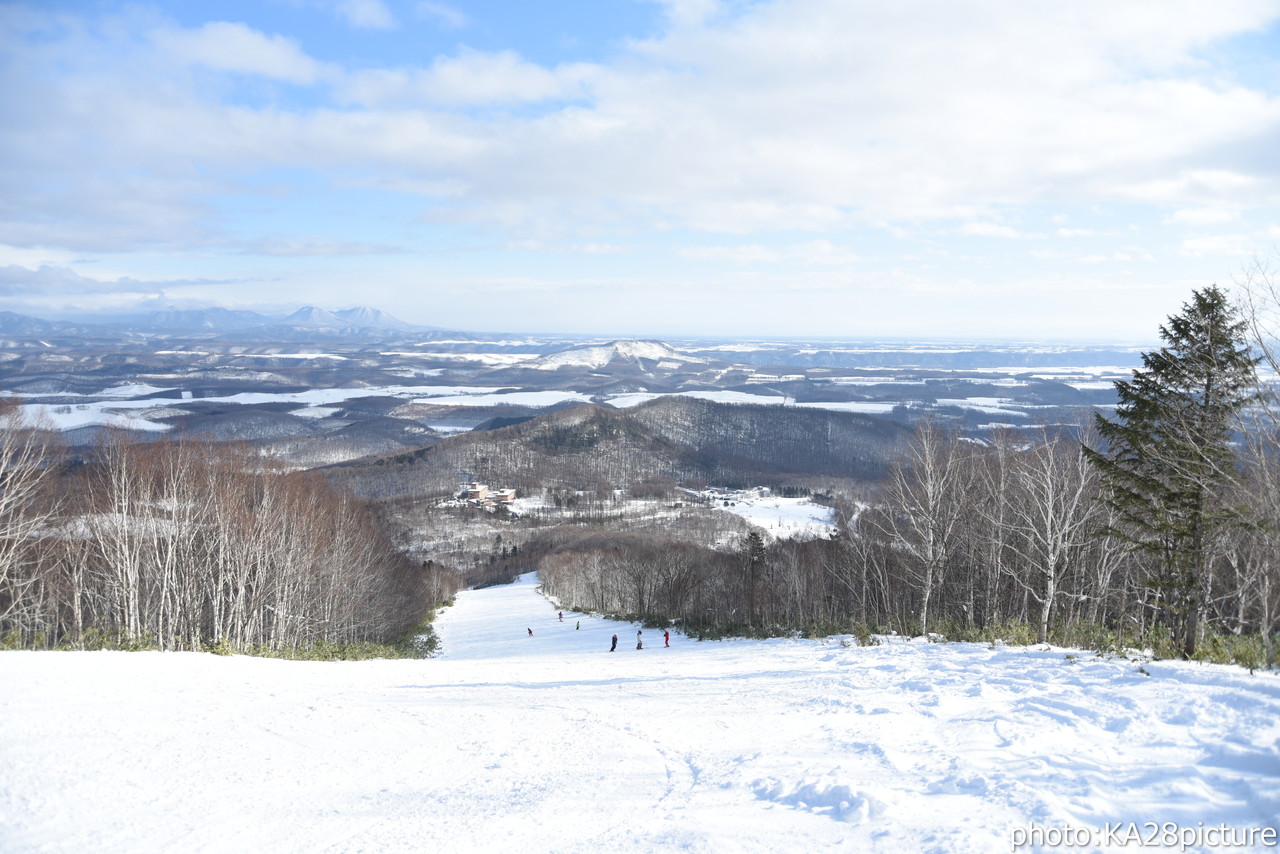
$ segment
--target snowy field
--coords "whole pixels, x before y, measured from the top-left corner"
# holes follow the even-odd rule
[[[759,528],[771,539],[790,538],[812,539],[831,535],[835,532],[834,518],[835,512],[832,508],[817,504],[806,498],[789,498],[770,496],[737,498],[727,507],[722,502],[712,505],[718,509],[738,515]]]
[[[307,408],[318,408],[317,417],[325,417],[333,411],[332,405],[369,397],[399,397],[422,403],[447,407],[475,407],[510,406],[543,408],[566,402],[586,403],[591,399],[585,394],[569,391],[546,391],[520,392],[507,387],[448,386],[383,386],[358,388],[325,388],[296,392],[247,392],[198,399],[201,404],[221,403],[247,405],[286,403],[301,406],[291,414],[308,416]],[[156,392],[169,390],[143,386],[121,386],[104,391],[100,396],[108,399],[76,403],[27,403],[20,406],[24,415],[63,431],[89,426],[106,425],[124,429],[166,431],[170,426],[129,415],[129,409],[155,410],[156,417],[164,417],[164,407],[180,407],[191,400],[188,392],[183,400],[145,397]],[[9,392],[0,392],[0,396],[16,396]],[[62,398],[83,396],[58,395]],[[135,392],[138,399],[128,399]]]
[[[894,641],[864,649],[830,641],[698,642],[645,630],[645,650],[635,650],[635,627],[555,610],[527,577],[516,585],[466,593],[438,620],[444,654],[433,660],[315,663],[171,653],[0,653],[0,852],[289,852],[560,851],[619,852],[1008,851],[1019,832],[1097,832],[1098,843],[1040,850],[1140,850],[1102,837],[1108,826],[1168,821],[1197,834],[1224,824],[1239,832],[1274,824],[1280,811],[1280,678],[1225,667],[1161,662],[1144,665],[1055,650]]]

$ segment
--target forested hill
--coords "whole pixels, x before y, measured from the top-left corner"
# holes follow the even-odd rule
[[[330,476],[364,497],[379,498],[413,495],[438,495],[455,491],[460,481],[474,479],[525,491],[556,487],[590,489],[605,484],[614,488],[630,488],[648,480],[701,478],[713,482],[751,481],[789,475],[822,475],[872,479],[880,478],[906,430],[899,425],[867,415],[778,406],[724,404],[683,397],[663,397],[632,409],[618,410],[590,405],[549,413],[516,425],[458,435],[414,451],[364,459],[329,468]]]
[[[804,408],[763,405],[722,404],[689,397],[663,397],[629,411],[630,418],[666,442],[690,448],[698,458],[726,474],[736,470],[757,470],[793,474],[827,474],[878,480],[907,431],[901,425],[869,415]]]

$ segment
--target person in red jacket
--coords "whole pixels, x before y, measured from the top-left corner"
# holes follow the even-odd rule
[[[670,638],[669,631],[664,631],[663,638],[664,636],[664,646],[669,648],[670,644],[669,642]]]

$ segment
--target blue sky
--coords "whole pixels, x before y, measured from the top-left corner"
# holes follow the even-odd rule
[[[544,331],[639,336],[913,337],[1148,341],[1195,287],[1238,280],[1251,265],[1280,259],[1280,0],[1013,2],[963,0],[603,0],[547,4],[429,0],[264,0],[216,3],[0,2],[0,309],[47,316],[217,305],[280,313],[308,303],[335,309],[370,303],[413,322],[482,331]]]

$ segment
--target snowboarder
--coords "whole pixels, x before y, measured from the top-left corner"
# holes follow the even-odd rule
[[[533,635],[532,629],[528,627],[527,632],[528,632],[528,636],[532,637]]]
[[[618,638],[616,632],[612,637],[612,643],[611,647],[610,652],[615,651],[617,646]]]
[[[642,630],[637,630],[637,644],[636,649],[639,650],[643,648],[642,637]]]
[[[664,646],[669,648],[670,644],[669,642],[670,638],[669,631],[664,631],[663,635],[664,639]]]

